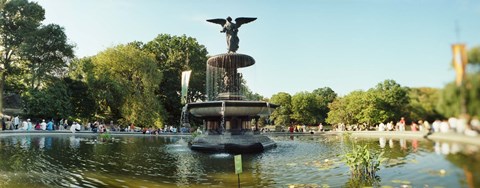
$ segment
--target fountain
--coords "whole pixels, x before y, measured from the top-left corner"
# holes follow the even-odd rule
[[[222,32],[226,32],[227,37],[228,53],[216,55],[207,59],[207,101],[190,103],[186,105],[186,110],[192,115],[203,120],[203,127],[204,133],[196,137],[191,143],[191,150],[204,151],[214,151],[234,153],[248,153],[259,152],[277,145],[271,139],[266,136],[259,134],[258,121],[260,116],[267,116],[277,105],[261,101],[248,101],[243,94],[244,87],[242,87],[242,74],[238,72],[238,69],[248,67],[254,64],[255,60],[250,56],[243,54],[236,53],[239,40],[237,35],[238,29],[241,25],[255,20],[256,18],[236,18],[234,24],[229,16],[227,19],[212,19],[207,21],[219,24],[223,26]],[[255,118],[256,122],[254,126],[252,122]]]

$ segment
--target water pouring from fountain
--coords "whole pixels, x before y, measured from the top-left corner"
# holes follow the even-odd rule
[[[260,152],[273,147],[276,145],[270,138],[264,135],[260,135],[258,127],[258,119],[262,116],[268,116],[278,106],[262,101],[248,101],[244,95],[243,76],[237,69],[249,67],[255,64],[254,58],[248,55],[237,53],[239,40],[237,35],[238,29],[241,25],[254,21],[257,18],[245,18],[243,17],[235,19],[235,24],[229,16],[227,19],[211,19],[206,21],[222,25],[223,31],[227,36],[227,46],[228,52],[210,57],[207,61],[207,76],[206,81],[207,89],[207,101],[190,103],[186,105],[186,111],[195,117],[203,119],[203,134],[194,138],[191,144],[191,150],[216,152],[243,153],[251,153]],[[257,123],[252,124],[252,120],[256,120]]]

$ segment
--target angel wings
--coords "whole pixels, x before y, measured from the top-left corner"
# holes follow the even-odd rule
[[[206,20],[209,22],[219,24],[224,28],[221,32],[225,32],[226,34],[227,44],[227,48],[229,53],[235,53],[238,49],[239,38],[237,37],[238,29],[241,25],[254,21],[258,18],[240,17],[235,19],[235,23],[232,22],[232,18],[230,17],[225,18],[227,19],[212,19]]]
[[[257,18],[244,17],[240,17],[235,19],[235,23],[234,24],[236,25],[237,29],[243,24],[245,24],[253,21],[257,19]],[[213,19],[205,20],[212,23],[220,24],[223,28],[227,22],[232,23],[231,21],[232,19],[231,17],[227,17],[227,19]]]

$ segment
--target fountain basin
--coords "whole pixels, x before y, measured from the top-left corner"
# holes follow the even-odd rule
[[[208,101],[210,102],[192,103],[188,103],[188,109],[190,113],[196,117],[218,117],[223,115],[224,117],[233,116],[258,116],[267,115],[271,113],[279,105],[271,104],[266,102],[260,101]],[[224,104],[225,109],[224,109],[222,114],[222,108]]]
[[[263,135],[245,134],[247,135],[230,135],[202,135],[195,138],[190,144],[191,149],[193,150],[205,152],[223,152],[236,154],[245,153],[257,153],[275,147],[276,143],[268,137]]]

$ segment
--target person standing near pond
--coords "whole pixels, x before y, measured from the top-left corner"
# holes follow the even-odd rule
[[[68,121],[66,118],[63,123],[64,129],[66,130],[68,126]]]
[[[30,119],[27,119],[27,131],[33,130],[33,126],[32,123]]]
[[[387,123],[387,130],[389,131],[393,131],[394,127],[393,125],[393,121],[389,121],[391,122]]]
[[[76,123],[78,122],[73,122],[72,127],[71,125],[70,131],[73,133],[77,132],[81,130],[81,128],[80,124]]]
[[[399,122],[399,131],[405,131],[405,127],[406,123],[404,117],[401,117],[401,120]]]
[[[412,122],[411,129],[412,132],[416,132],[417,130],[417,124],[414,122]]]
[[[27,130],[28,126],[28,124],[26,120],[24,120],[23,119],[22,124],[19,128],[19,130]]]
[[[2,123],[1,121],[2,125],[2,130],[6,130],[6,123],[4,118],[2,116]]]
[[[42,123],[40,123],[40,126],[41,130],[46,130],[47,124],[45,121],[45,118],[44,120],[43,118]]]
[[[17,114],[14,118],[14,128],[17,129],[18,129],[18,127],[20,123],[19,117]]]
[[[46,130],[53,130],[53,121],[51,120],[47,123]]]
[[[385,131],[386,127],[384,123],[382,121],[379,125],[378,131]]]

